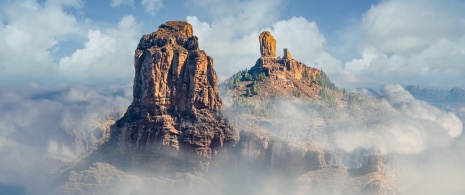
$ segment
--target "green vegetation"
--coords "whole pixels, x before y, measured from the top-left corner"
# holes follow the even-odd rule
[[[249,81],[253,80],[253,79],[250,73],[246,72],[244,75],[242,80],[245,81]]]
[[[325,88],[322,88],[320,91],[320,96],[322,101],[326,102],[330,107],[334,108],[338,106],[338,99],[336,94],[335,91],[332,91]]]
[[[293,93],[293,96],[297,97],[301,97],[301,91],[298,89],[294,90],[293,89],[292,95]]]
[[[253,94],[250,88],[247,88],[246,95],[248,97],[252,96]]]
[[[321,72],[317,77],[316,79],[318,84],[323,87],[333,90],[334,90],[338,89],[334,83],[332,82],[331,81],[327,75],[322,70]]]
[[[240,83],[244,75],[246,74],[242,74],[247,70],[242,70],[244,71],[239,71],[239,72],[233,75],[232,76],[221,83],[219,85],[220,88],[228,89],[232,89],[238,86]]]
[[[219,85],[220,88],[227,89],[232,89],[238,86],[239,86],[240,83],[246,81],[254,81],[252,82],[258,81],[262,81],[267,77],[265,73],[263,72],[255,76],[255,78],[251,75],[247,69],[246,69],[238,72],[233,75],[232,76],[221,83]],[[251,90],[254,91],[258,91],[256,90]]]
[[[254,81],[252,83],[252,92],[253,94],[257,94],[261,92],[260,86],[259,86],[258,82]]]
[[[266,78],[266,74],[263,72],[257,75],[255,80],[258,81],[262,81]]]
[[[271,117],[273,113],[272,100],[267,98],[252,99],[246,98],[242,96],[235,96],[233,100],[232,109],[236,112],[242,114],[250,114],[255,116],[266,117]]]
[[[246,97],[248,97],[259,94],[261,91],[261,89],[258,82],[256,81],[252,81],[252,83],[251,83],[249,88],[248,86],[246,93]]]
[[[302,73],[302,77],[309,79],[310,81],[314,80],[311,78],[314,76],[310,74],[306,68]]]

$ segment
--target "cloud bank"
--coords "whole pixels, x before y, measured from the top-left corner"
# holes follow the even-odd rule
[[[465,15],[463,11],[465,3],[461,1],[412,1],[386,0],[373,6],[365,13],[359,26],[360,34],[365,37],[360,44],[361,57],[346,62],[344,71],[356,77],[356,82],[375,83],[386,83],[419,84],[427,86],[434,86],[445,87],[462,85],[456,81],[463,81],[462,76],[465,72]]]

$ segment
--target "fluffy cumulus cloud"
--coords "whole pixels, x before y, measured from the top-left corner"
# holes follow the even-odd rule
[[[64,57],[59,60],[60,73],[72,77],[83,78],[81,77],[96,78],[108,78],[112,79],[117,78],[126,78],[133,75],[129,73],[134,71],[131,65],[133,62],[133,49],[139,38],[139,30],[140,26],[132,16],[126,16],[121,19],[116,28],[111,28],[103,30],[88,30],[88,40],[84,43],[84,47],[77,50],[69,56]]]
[[[294,58],[310,66],[321,68],[331,74],[337,74],[341,72],[341,67],[340,62],[325,51],[325,37],[319,30],[318,26],[314,21],[309,21],[302,17],[293,17],[287,20],[277,20],[279,13],[278,9],[282,2],[280,1],[271,1],[266,4],[254,0],[250,1],[242,1],[238,3],[222,2],[199,1],[194,7],[198,7],[207,10],[207,14],[213,18],[212,21],[202,21],[196,16],[188,16],[186,20],[194,26],[194,34],[199,37],[200,47],[215,59],[216,68],[221,80],[242,69],[248,68],[252,67],[260,56],[258,37],[262,31],[267,30],[271,32],[277,41],[277,55],[282,56],[282,52],[284,48],[288,48]]]
[[[274,23],[270,32],[274,35],[277,40],[277,53],[282,52],[285,47],[290,51],[293,58],[300,61],[304,62],[306,65],[322,69],[330,75],[337,76],[342,71],[342,67],[340,61],[333,57],[327,52],[325,50],[325,37],[320,31],[315,21],[310,22],[302,17],[294,17],[288,20],[280,21]]]
[[[361,58],[350,60],[345,65],[345,72],[355,76],[358,82],[376,82],[381,83],[398,82],[404,84],[420,84],[432,86],[442,86],[459,85],[464,81],[462,76],[465,72],[465,15],[463,11],[465,3],[461,1],[412,1],[386,0],[374,6],[365,13],[360,25],[360,28],[365,39],[361,44]]]
[[[75,17],[65,12],[63,9],[68,8],[78,8],[82,5],[80,1],[47,1],[41,4],[32,0],[23,0],[21,1],[2,1],[0,4],[0,51],[0,76],[5,77],[31,76],[32,75],[41,76],[49,74],[54,71],[52,66],[54,53],[57,49],[58,43],[68,35],[77,31],[76,27],[77,21]]]
[[[0,58],[0,75],[5,80],[11,82],[42,82],[55,79],[93,82],[99,80],[128,78],[133,75],[132,61],[133,49],[140,37],[140,25],[133,16],[125,16],[113,27],[99,28],[90,20],[80,21],[76,15],[82,8],[84,4],[79,0],[68,0],[64,1],[50,0],[42,2],[34,0],[24,0],[20,1],[1,1],[0,6]],[[87,30],[87,36],[83,48],[79,48],[74,51],[72,44],[67,44],[83,38]],[[127,1],[113,1],[115,6],[125,3]]]

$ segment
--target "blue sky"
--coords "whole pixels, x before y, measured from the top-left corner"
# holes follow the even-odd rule
[[[465,2],[458,0],[437,1],[367,0],[352,1],[340,0],[318,1],[250,0],[228,1],[198,0],[185,1],[175,0],[111,0],[105,1],[71,0],[5,0],[0,3],[0,74],[2,83],[10,85],[21,83],[76,83],[95,84],[113,82],[131,82],[133,75],[133,52],[141,36],[156,30],[159,25],[170,20],[186,20],[194,26],[194,33],[200,38],[200,47],[215,59],[215,67],[220,78],[223,79],[240,70],[251,67],[259,56],[258,35],[263,30],[270,30],[277,40],[278,54],[285,47],[290,50],[294,58],[311,66],[323,69],[339,85],[344,87],[375,86],[391,83],[404,85],[413,84],[429,87],[448,88],[454,86],[465,87],[465,30]]]

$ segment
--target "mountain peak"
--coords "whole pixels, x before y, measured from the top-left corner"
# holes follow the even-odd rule
[[[167,31],[176,32],[186,35],[188,37],[194,36],[193,35],[193,29],[192,25],[187,22],[183,21],[169,21],[164,24],[163,24],[159,27],[159,31],[163,29],[166,29]]]
[[[296,60],[292,59],[289,49],[285,48],[283,51],[283,58],[277,57],[276,54],[276,41],[269,31],[265,31],[260,34],[259,38],[260,46],[261,57],[257,61],[255,65],[251,70],[253,74],[259,74],[263,72],[268,76],[274,73],[282,72],[286,72],[290,74],[297,79],[299,79],[305,76],[310,77],[310,76],[315,77],[319,75],[321,71],[315,68],[309,67],[302,63]]]
[[[153,158],[149,156],[164,156],[177,159],[184,159],[195,164],[190,167],[203,169],[207,167],[199,167],[199,162],[208,163],[212,156],[226,143],[233,142],[237,140],[235,131],[223,117],[220,112],[222,105],[219,96],[217,84],[218,80],[216,73],[213,68],[213,59],[203,51],[199,49],[198,38],[193,35],[192,27],[188,22],[172,21],[161,25],[157,31],[143,36],[135,52],[135,75],[133,91],[133,100],[123,118],[118,121],[116,127],[111,132],[111,139],[115,140],[122,152],[127,155],[136,162],[140,162],[140,159],[146,159],[149,164],[153,163],[162,166],[168,162],[161,162],[164,158]]]
[[[162,47],[166,45],[177,45],[183,47],[184,43],[191,37],[193,36],[193,30],[192,25],[186,22],[182,21],[169,21],[164,24],[160,25],[158,30],[149,34],[143,36],[137,48],[138,50],[142,50],[150,48],[154,46],[158,47]]]

